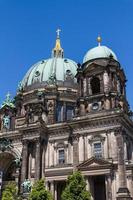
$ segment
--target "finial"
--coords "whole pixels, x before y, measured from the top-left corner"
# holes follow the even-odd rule
[[[102,45],[101,44],[102,38],[101,39],[100,34],[97,38],[98,46]]]
[[[10,99],[10,95],[11,97],[9,90],[8,93],[6,95],[6,100],[9,101]]]
[[[56,31],[57,35],[55,46],[53,50],[52,49],[52,53],[53,57],[62,57],[63,59],[64,53],[64,52],[62,48],[61,49],[60,36],[60,31],[62,31],[58,28]]]
[[[60,34],[61,30],[59,28],[56,30],[57,36],[57,38],[60,38]]]

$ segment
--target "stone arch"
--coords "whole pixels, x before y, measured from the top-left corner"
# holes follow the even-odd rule
[[[15,148],[12,148],[8,149],[7,151],[7,148],[4,152],[0,151],[0,171],[2,171],[3,177],[2,176],[3,182],[10,181],[15,181],[15,176],[14,176],[16,172],[16,168],[15,159],[20,158],[21,156],[21,154],[19,150]]]
[[[20,158],[21,156],[21,152],[18,150],[20,149],[18,149],[14,147],[14,148],[9,149],[4,152],[12,154],[15,158]]]

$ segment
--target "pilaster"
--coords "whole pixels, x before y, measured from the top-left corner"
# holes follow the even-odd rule
[[[130,200],[132,199],[130,195],[129,191],[127,187],[126,174],[125,162],[124,157],[124,147],[123,132],[122,128],[118,128],[120,129],[115,130],[117,145],[118,149],[117,148],[118,154],[118,170],[119,182],[119,186],[116,199],[119,200]]]
[[[112,197],[112,184],[111,175],[109,174],[105,176],[105,180],[106,190],[106,199],[109,200],[113,200]]]
[[[53,197],[54,197],[54,181],[51,181],[50,184],[50,191]]]
[[[21,174],[21,185],[25,180],[26,178],[27,180],[27,174],[28,168],[27,170],[28,164],[28,141],[27,140],[23,140],[22,142],[23,144],[22,155],[22,159]],[[21,192],[23,192],[23,188],[21,186]]]
[[[78,147],[79,143],[78,145],[79,141],[79,135],[73,135],[72,139],[73,137],[73,164],[74,170],[75,172],[76,168],[79,163],[79,145]]]
[[[36,165],[35,170],[35,174],[36,180],[39,180],[41,176],[41,147],[40,138],[36,139],[36,147],[35,162]]]

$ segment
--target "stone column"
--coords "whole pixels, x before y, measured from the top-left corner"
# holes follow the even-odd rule
[[[50,191],[53,197],[54,197],[54,181],[51,181],[50,184]]]
[[[87,96],[87,79],[85,77],[83,80],[83,86],[84,96]]]
[[[80,114],[81,116],[85,115],[85,110],[84,99],[80,99]]]
[[[57,182],[55,182],[54,186],[55,184],[54,191],[54,200],[57,200]]]
[[[106,190],[106,199],[108,200],[112,200],[112,184],[111,175],[109,174],[105,176],[105,180]]]
[[[128,175],[128,177],[129,188],[132,198],[133,196],[133,175],[132,174]]]
[[[107,146],[106,152],[107,150],[107,159],[111,158],[110,157],[110,152],[109,148],[110,150],[109,139],[109,132],[107,130],[106,134],[106,138]]]
[[[28,168],[28,141],[26,140],[24,140],[22,141],[23,145],[22,154],[22,158],[21,173],[21,184],[23,183],[26,178],[27,180],[27,174],[28,170],[27,166]],[[21,193],[22,191],[23,193],[23,189],[21,185]]]
[[[49,190],[48,181],[45,181],[45,184],[46,190]]]
[[[69,139],[68,146],[68,164],[71,164],[72,163],[71,154],[72,150],[71,145],[71,141]]]
[[[49,159],[47,158],[46,157],[46,150],[47,142],[45,141],[43,142],[43,146],[42,159],[42,166],[41,164],[42,168],[42,177],[45,177],[45,171],[46,163],[46,159]]]
[[[92,92],[90,82],[90,78],[88,78],[88,95],[92,95]]]
[[[36,141],[36,145],[35,160],[35,174],[36,180],[39,180],[41,175],[41,146],[40,139],[39,137]]]
[[[91,200],[94,200],[94,181],[92,177],[90,177],[92,176],[88,177],[89,185],[90,189],[89,187],[89,190],[91,194]]]
[[[119,186],[117,194],[117,200],[128,200],[133,199],[130,196],[130,195],[129,191],[127,187],[126,174],[126,170],[124,156],[124,147],[123,134],[123,130],[120,128],[115,131],[116,133],[116,138],[118,150],[118,170],[119,182]]]
[[[104,87],[104,92],[107,94],[109,91],[109,77],[107,71],[105,71],[103,75],[103,79]]]
[[[87,148],[88,144],[87,139],[87,134],[85,134],[84,137],[84,160],[87,160],[88,156]]]
[[[106,96],[105,99],[105,107],[108,111],[109,110],[111,106],[110,105],[110,101],[111,101],[109,96]]]
[[[79,163],[79,148],[78,144],[79,140],[79,136],[78,135],[74,135],[73,138],[73,165],[74,169],[73,170],[75,171],[77,166]]]
[[[89,177],[85,177],[86,185],[86,190],[90,192],[90,184],[88,178]]]
[[[19,180],[20,168],[16,168],[15,179],[16,184],[19,190],[17,191],[20,192],[19,184]]]
[[[127,160],[127,144],[125,140],[124,143],[124,159]]]

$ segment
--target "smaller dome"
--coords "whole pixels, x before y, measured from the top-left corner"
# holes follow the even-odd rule
[[[115,54],[112,50],[105,46],[100,46],[100,45],[98,46],[93,48],[89,50],[86,54],[83,59],[83,63],[84,63],[91,60],[99,58],[109,58],[111,54],[116,61],[117,61],[117,58]]]

